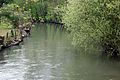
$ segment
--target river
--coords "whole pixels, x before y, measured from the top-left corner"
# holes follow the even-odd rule
[[[60,25],[46,24],[37,24],[35,25],[37,26],[33,27],[32,34],[30,37],[24,39],[24,42],[19,45],[20,46],[15,46],[4,50],[1,52],[0,53],[0,80],[120,80],[120,62],[115,62],[101,59],[99,56],[91,54],[82,54],[82,50],[81,52],[76,52],[72,46],[70,44],[70,40],[68,40],[68,34],[62,29]]]

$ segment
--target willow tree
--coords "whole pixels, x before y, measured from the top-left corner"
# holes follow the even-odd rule
[[[65,14],[63,16],[63,21],[66,25],[67,30],[69,30],[71,34],[71,37],[75,46],[85,47],[87,48],[92,46],[97,47],[97,45],[101,45],[104,54],[106,54],[112,56],[118,56],[119,52],[120,40],[120,0],[68,0],[68,5],[67,3]]]

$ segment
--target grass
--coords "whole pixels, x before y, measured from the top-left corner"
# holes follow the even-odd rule
[[[7,32],[11,31],[8,29],[0,29],[0,36],[4,36],[8,33]]]
[[[11,23],[7,22],[1,22],[0,25],[0,29],[9,29],[13,28],[13,25]]]

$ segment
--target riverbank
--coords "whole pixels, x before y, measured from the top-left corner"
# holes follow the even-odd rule
[[[46,23],[55,24],[64,25],[64,23],[56,21],[50,21],[41,19],[43,20],[36,20],[32,19],[32,20],[35,24],[36,22],[39,23],[44,23],[48,24]]]
[[[0,35],[0,51],[1,51],[6,48],[13,46],[18,45],[22,42],[24,38],[29,36],[31,34],[31,30],[32,24],[30,23],[31,24],[27,24],[19,25],[19,27],[14,29],[1,29],[0,32],[1,32]]]
[[[1,32],[0,35],[0,51],[4,50],[4,49],[12,46],[19,45],[22,41],[23,43],[24,38],[25,38],[31,35],[32,24],[35,23],[51,24],[64,25],[63,23],[54,22],[46,21],[42,21],[36,22],[38,21],[34,22],[34,21],[24,24],[20,25],[14,29],[1,29],[0,32]]]

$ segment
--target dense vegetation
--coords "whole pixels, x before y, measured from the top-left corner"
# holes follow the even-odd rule
[[[11,24],[12,27],[11,28],[15,28],[20,26],[18,25],[22,25],[27,23],[31,21],[31,18],[30,11],[26,11],[21,8],[18,4],[10,3],[12,4],[5,4],[7,5],[4,4],[0,9],[0,17],[1,15],[0,20],[0,26],[3,28],[8,28],[6,27],[10,28],[11,27],[6,26],[8,25],[4,26],[2,25],[5,24]]]
[[[67,30],[69,30],[71,34],[71,37],[73,41],[73,45],[74,45],[78,47],[90,48],[92,47],[100,49],[102,48],[103,53],[108,56],[118,56],[120,51],[119,49],[120,45],[120,0],[68,0],[68,4],[67,4],[65,13],[63,17],[63,21],[66,25]],[[97,46],[100,45],[101,45],[101,48]]]
[[[5,23],[7,17],[8,22],[7,20],[7,23],[9,23],[9,21],[10,21],[11,25],[13,25],[15,27],[28,22],[31,20],[31,21],[35,21],[40,22],[38,21],[44,22],[48,22],[61,23],[62,21],[61,19],[62,15],[61,15],[59,10],[58,7],[59,6],[63,4],[65,0],[60,0],[62,1],[58,0],[54,1],[54,0],[53,1],[49,0],[4,0],[0,1],[0,12],[1,20],[0,18],[1,24],[2,26],[4,21]],[[4,18],[1,17],[6,17]]]
[[[32,19],[35,21],[41,21],[54,22],[59,23],[63,20],[61,20],[61,15],[58,10],[56,10],[57,7],[61,5],[63,5],[63,4],[65,0],[26,0],[26,2],[23,0],[14,0],[14,4],[15,3],[19,5],[27,11],[30,10],[31,12]]]
[[[103,51],[104,54],[108,56],[118,56],[120,52],[120,7],[120,1],[118,0],[2,0],[0,3],[0,17],[1,15],[0,23],[1,21],[0,27],[9,28],[14,28],[22,24],[25,24],[32,21],[39,22],[45,22],[64,23],[66,27],[66,28],[70,33],[70,37],[72,40],[72,44],[77,48],[83,48],[86,50],[96,48],[94,49]]]

